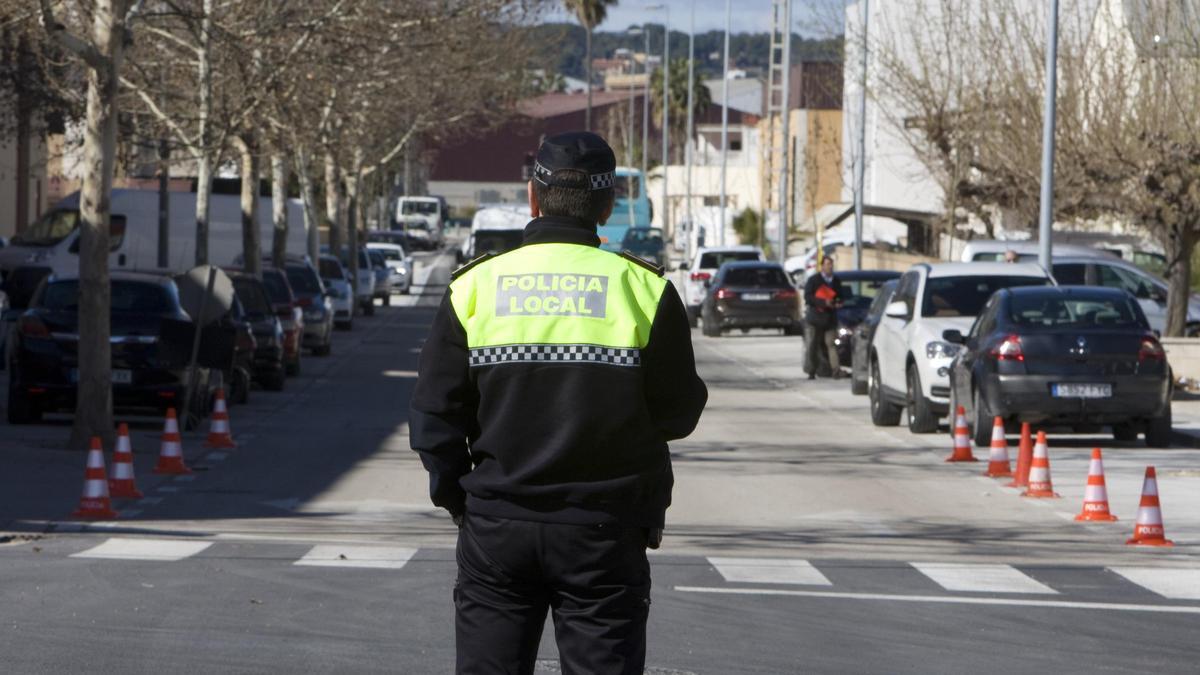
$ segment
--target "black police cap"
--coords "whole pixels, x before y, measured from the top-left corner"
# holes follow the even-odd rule
[[[579,183],[564,180],[565,175],[583,174],[589,177],[589,190],[605,189],[614,187],[616,161],[614,152],[604,139],[596,134],[588,132],[569,132],[545,138],[539,148],[535,162],[533,176],[539,183],[549,186],[576,187]]]

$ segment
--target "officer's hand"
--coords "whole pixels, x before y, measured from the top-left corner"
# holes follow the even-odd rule
[[[647,531],[647,545],[649,549],[657,550],[661,545],[663,534],[663,528],[649,528]]]

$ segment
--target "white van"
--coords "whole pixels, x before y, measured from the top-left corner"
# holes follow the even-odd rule
[[[491,205],[479,208],[473,216],[470,235],[464,239],[457,256],[460,263],[470,260],[487,253],[500,254],[518,247],[523,243],[524,228],[530,220],[528,207],[521,205]]]
[[[0,250],[0,279],[19,267],[41,267],[56,275],[78,274],[79,227],[79,194],[75,193],[64,199]],[[111,197],[110,270],[161,270],[158,261],[158,215],[159,193],[154,190],[114,189]],[[240,198],[235,195],[212,195],[210,199],[208,257],[209,263],[219,266],[230,266],[243,252]],[[196,193],[170,192],[169,196],[168,251],[167,270],[185,272],[195,265]],[[289,199],[286,210],[288,223],[287,253],[304,256],[307,245],[302,206],[299,200]],[[260,226],[263,253],[270,253],[273,238],[272,199],[263,196],[259,201],[257,219]]]
[[[1004,262],[1006,253],[1012,251],[1017,254],[1018,262],[1037,262],[1041,244],[1035,240],[1010,241],[1006,240],[970,240],[964,246],[960,258],[961,262]],[[1107,259],[1119,259],[1119,256],[1102,249],[1079,245],[1054,243],[1052,251],[1055,258],[1064,256],[1077,257],[1089,257]]]
[[[429,196],[402,196],[398,198],[396,213],[396,222],[405,224],[407,229],[416,229],[422,231],[413,233],[422,237],[427,237],[430,248],[435,250],[440,249],[443,243],[443,229],[447,215],[443,200],[439,197]],[[425,228],[414,228],[412,223],[424,221]]]

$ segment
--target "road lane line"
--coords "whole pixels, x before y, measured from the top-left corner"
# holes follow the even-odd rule
[[[205,456],[205,459],[209,461],[224,461],[228,456],[228,452],[214,451]]]
[[[1200,600],[1200,569],[1187,569],[1144,567],[1109,567],[1108,569],[1134,583],[1169,599],[1192,600]]]
[[[1200,607],[1192,606],[1109,603],[1051,600],[917,595],[898,595],[875,593],[848,593],[832,591],[813,591],[782,589],[674,586],[673,591],[688,593],[799,597],[917,603],[981,605],[1061,609],[1074,609],[1191,614],[1200,615]]]
[[[156,539],[110,538],[103,543],[90,549],[72,555],[69,557],[82,558],[161,561],[178,561],[195,555],[211,546],[213,542]]]
[[[292,564],[300,566],[343,567],[387,569],[401,569],[415,555],[418,549],[405,547],[322,545],[318,545],[311,548],[307,554]]]
[[[966,592],[1049,594],[1057,594],[1055,590],[1033,579],[1009,565],[996,564],[948,563],[914,563],[911,566],[949,591]]]
[[[715,557],[706,558],[728,582],[734,582],[832,586],[831,582],[818,570],[807,561],[800,559],[765,558]]]

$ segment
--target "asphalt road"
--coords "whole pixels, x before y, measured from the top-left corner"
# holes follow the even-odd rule
[[[1196,490],[1200,450],[1151,451],[1094,437],[1053,439],[1053,473],[1061,500],[1033,501],[978,475],[981,466],[947,465],[948,438],[870,427],[863,398],[850,396],[844,382],[804,382],[798,370],[802,340],[761,333],[707,340],[695,334],[698,359],[712,397],[697,434],[673,447],[677,486],[663,549],[652,556],[654,584],[648,664],[652,673],[1196,672],[1200,667],[1200,490]],[[451,672],[453,663],[452,588],[454,527],[427,503],[425,476],[407,441],[406,412],[422,338],[448,278],[450,258],[424,257],[418,267],[419,293],[337,335],[332,357],[304,359],[304,372],[282,394],[254,391],[250,404],[231,410],[237,450],[206,451],[199,433],[185,435],[185,453],[196,474],[184,480],[153,476],[158,426],[152,419],[135,427],[136,468],[146,500],[121,502],[122,518],[111,523],[81,524],[66,519],[78,499],[84,456],[56,449],[68,431],[64,423],[17,428],[0,425],[0,534],[0,652],[6,672]],[[1124,547],[1136,509],[1141,468],[1156,462],[1172,551]],[[1079,509],[1088,453],[1092,443],[1103,443],[1115,524],[1083,525],[1069,519]],[[543,640],[541,673],[558,671],[550,632]]]

